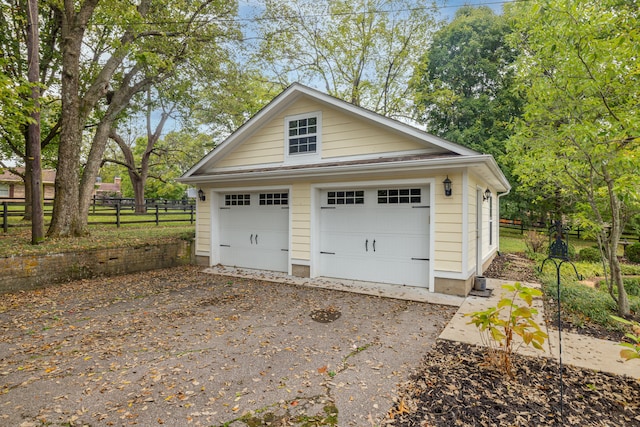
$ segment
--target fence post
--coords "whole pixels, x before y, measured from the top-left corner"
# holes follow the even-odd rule
[[[524,222],[521,218],[520,225],[520,230],[522,236],[524,233]]]
[[[193,224],[194,220],[194,205],[190,205],[190,224]]]
[[[155,220],[157,227],[159,224],[159,207],[157,203],[155,206]]]
[[[3,229],[6,234],[8,231],[8,203],[7,201],[3,201]]]
[[[119,229],[120,225],[120,203],[118,202],[117,201],[115,206],[116,208],[116,224]]]

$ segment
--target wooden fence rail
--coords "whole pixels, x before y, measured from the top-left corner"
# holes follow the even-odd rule
[[[533,230],[542,233],[548,233],[548,225],[540,223],[534,223],[526,226],[523,221],[518,219],[514,219],[500,218],[500,228],[514,229],[519,230],[521,235],[526,231]],[[630,241],[635,240],[640,241],[640,234],[628,231],[622,234],[622,239]],[[579,239],[583,236],[584,230],[579,227],[574,228],[569,226],[569,235],[577,237]]]
[[[135,213],[136,206],[132,199],[94,199],[89,216],[88,225],[115,225],[119,227],[128,224],[153,223],[158,226],[162,223],[187,222],[194,225],[195,219],[195,205],[188,201],[147,200],[144,206],[145,213]],[[0,206],[0,215],[1,221],[0,226],[5,233],[11,228],[18,227],[28,227],[31,223],[22,220],[25,210],[25,204],[24,199],[10,199],[4,198]],[[45,226],[49,224],[53,209],[53,200],[45,200],[44,206]]]

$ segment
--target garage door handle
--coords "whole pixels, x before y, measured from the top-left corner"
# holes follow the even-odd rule
[[[365,244],[365,250],[368,251],[368,239],[366,239]]]
[[[411,260],[424,261],[429,261],[429,258],[422,258],[412,257]]]
[[[250,243],[253,244],[253,234],[251,234],[250,239]]]
[[[255,243],[257,246],[258,242],[258,234],[256,234],[255,237]]]
[[[375,253],[376,249],[376,241],[374,238],[373,243],[373,250]]]

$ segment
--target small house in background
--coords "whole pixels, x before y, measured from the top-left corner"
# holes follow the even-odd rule
[[[19,174],[24,175],[25,171],[25,167],[17,167],[12,169],[19,173],[17,174],[8,169],[0,169],[0,199],[24,199],[25,195],[25,187],[23,178]],[[53,169],[44,169],[42,173],[44,190],[44,199],[53,199],[55,194],[55,183],[56,171]]]
[[[196,230],[196,255],[200,263],[211,266],[219,264],[253,269],[277,271],[300,277],[324,277],[422,287],[434,292],[466,296],[472,288],[475,276],[482,274],[499,250],[499,197],[510,190],[510,185],[491,155],[482,154],[299,84],[294,83],[182,176],[180,181],[198,187]]]
[[[24,181],[22,177],[8,169],[0,170],[0,200],[5,199],[24,199],[25,195],[25,190]],[[121,186],[121,177],[115,177],[113,183],[105,183],[98,180],[95,185],[94,194],[97,197],[122,197]],[[42,182],[44,187],[44,196],[45,200],[52,200],[55,196],[55,186],[56,170],[52,169],[44,169]],[[24,174],[24,167],[18,167],[13,169],[20,174]]]
[[[95,186],[93,196],[97,198],[109,198],[113,197],[118,198],[122,197],[121,184],[121,177],[114,177],[114,183],[106,183],[102,181],[100,177],[97,178]]]

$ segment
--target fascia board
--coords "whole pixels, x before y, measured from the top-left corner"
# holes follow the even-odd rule
[[[449,158],[411,160],[383,163],[370,163],[357,165],[349,164],[348,168],[343,165],[338,165],[327,167],[313,167],[297,169],[280,169],[252,171],[245,171],[234,173],[228,173],[216,175],[198,175],[180,178],[179,182],[199,184],[218,183],[230,181],[253,181],[257,179],[300,178],[315,178],[339,174],[344,175],[353,175],[367,173],[401,171],[428,170],[465,167],[486,166],[502,188],[497,188],[498,191],[508,191],[511,187],[492,156],[488,155],[478,155]]]

